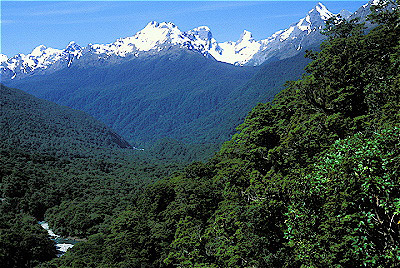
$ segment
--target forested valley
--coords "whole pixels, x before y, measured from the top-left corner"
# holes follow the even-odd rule
[[[357,20],[349,21],[336,17],[329,20],[325,32],[327,38],[319,51],[308,51],[306,55],[311,60],[300,80],[287,82],[286,87],[270,103],[261,103],[252,109],[231,140],[227,141],[211,159],[190,163],[193,150],[168,139],[172,149],[181,146],[183,150],[168,150],[172,155],[157,156],[129,147],[125,141],[105,126],[77,111],[72,112],[67,122],[85,120],[87,128],[70,133],[64,130],[71,129],[61,115],[49,121],[59,123],[53,140],[44,139],[46,132],[45,124],[24,122],[22,114],[17,129],[2,127],[0,186],[1,195],[0,262],[9,267],[292,267],[398,267],[400,260],[400,43],[400,9],[396,0],[394,9],[376,5],[370,19],[377,26],[368,32]],[[86,238],[60,258],[54,258],[54,247],[36,221],[44,218],[61,234]],[[3,111],[16,112],[7,105],[13,101],[1,98],[1,124],[14,117]],[[40,104],[37,99],[30,99],[32,106],[53,109],[48,103]],[[2,86],[2,91],[11,91],[17,95],[25,93]],[[42,117],[55,113],[43,112]]]

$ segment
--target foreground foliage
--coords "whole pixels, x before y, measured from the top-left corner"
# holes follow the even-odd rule
[[[33,267],[42,262],[50,260],[55,257],[56,251],[53,242],[48,239],[47,232],[40,227],[34,218],[25,214],[21,214],[6,213],[2,210],[0,217],[0,262],[3,267]]]

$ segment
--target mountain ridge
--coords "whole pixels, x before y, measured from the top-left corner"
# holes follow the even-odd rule
[[[56,152],[64,148],[67,144],[75,150],[82,150],[83,147],[90,148],[132,148],[132,146],[116,133],[105,125],[87,114],[83,112],[45,100],[37,98],[21,90],[4,86],[0,83],[0,105],[1,109],[0,114],[0,148],[3,146],[15,148],[22,148],[34,151],[40,150],[47,151]]]
[[[145,59],[137,58],[130,61],[103,67],[86,66],[85,68],[74,66],[60,70],[48,75],[33,76],[24,79],[8,81],[5,85],[21,89],[39,98],[43,98],[75,109],[82,110],[100,120],[126,138],[132,145],[143,146],[138,141],[153,139],[152,135],[162,138],[160,134],[171,133],[182,124],[186,124],[213,111],[228,101],[230,92],[239,90],[257,71],[255,67],[238,67],[203,57],[197,53],[186,51],[182,53],[171,52],[161,57],[153,56]],[[192,103],[202,103],[194,107]]]
[[[257,66],[272,58],[286,59],[293,56],[303,49],[318,45],[325,37],[320,33],[326,21],[335,14],[329,11],[322,3],[318,3],[315,7],[308,12],[305,17],[292,24],[286,29],[277,31],[269,37],[256,41],[249,30],[244,30],[237,41],[219,42],[214,38],[209,26],[200,26],[186,32],[182,31],[173,22],[161,22],[151,21],[141,30],[132,36],[117,39],[115,42],[107,44],[88,44],[85,48],[72,41],[63,49],[48,48],[43,45],[38,46],[29,55],[19,54],[9,58],[5,55],[0,55],[0,70],[3,80],[19,79],[28,76],[37,74],[50,73],[60,69],[69,67],[73,65],[111,64],[134,58],[138,58],[156,54],[162,54],[174,47],[194,51],[208,58],[213,58],[218,61],[241,66],[246,65]],[[375,4],[376,0],[372,0],[361,7],[364,11],[357,11],[361,16],[366,16],[369,6]],[[342,10],[339,15],[350,16],[350,12]]]

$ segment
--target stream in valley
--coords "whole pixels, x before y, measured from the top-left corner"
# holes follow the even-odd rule
[[[62,256],[67,250],[71,248],[77,243],[79,243],[79,241],[72,239],[64,238],[54,233],[49,227],[48,223],[44,221],[40,221],[38,222],[41,226],[41,227],[45,229],[48,233],[51,239],[51,240],[55,241],[56,244],[55,245],[58,253],[57,254],[58,257]]]

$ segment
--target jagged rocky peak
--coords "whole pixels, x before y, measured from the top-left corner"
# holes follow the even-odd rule
[[[362,7],[365,7],[363,8],[370,6],[377,5],[382,1],[380,0],[370,0],[368,3],[363,5]]]
[[[199,26],[201,27],[197,27],[187,32],[188,35],[192,36],[196,36],[201,40],[207,41],[212,39],[212,34],[210,28],[206,26]]]
[[[64,51],[68,52],[81,51],[83,48],[74,41],[71,41],[66,47]]]
[[[161,23],[154,21],[152,21],[148,23],[142,30],[135,34],[135,36],[139,34],[144,33],[151,32],[155,30],[174,31],[179,31],[178,27],[173,23],[171,22],[161,22]]]
[[[321,31],[325,26],[326,20],[335,15],[327,9],[322,3],[319,3],[307,13],[305,17],[301,19],[297,22],[292,24],[287,28],[283,30],[279,30],[269,37],[260,41],[262,47],[251,56],[247,62],[243,62],[243,64],[252,65],[259,65],[272,58],[284,59],[295,55],[305,47],[316,46],[325,38],[321,33]]]
[[[178,27],[173,23],[171,22],[163,22],[159,23],[156,21],[150,21],[146,26],[144,29],[149,28],[170,28],[170,29]]]
[[[40,45],[33,49],[33,51],[29,54],[26,56],[40,57],[45,55],[52,54],[61,53],[62,51],[62,50],[51,48],[44,45]]]
[[[315,8],[318,12],[320,15],[322,19],[327,20],[334,15],[333,14],[333,13],[328,10],[323,4],[319,2],[316,6]]]
[[[366,25],[367,28],[372,26],[371,22],[369,21],[367,21],[367,16],[371,14],[371,7],[380,3],[380,0],[370,0],[369,2],[363,5],[348,18],[351,19],[359,18],[361,23],[365,21]]]
[[[305,34],[303,33],[309,34],[317,29],[321,29],[325,26],[325,21],[335,15],[327,9],[322,3],[318,3],[314,8],[310,10],[304,18],[300,19],[297,23],[290,25],[288,29],[277,32],[269,38],[262,41],[265,45],[279,38],[281,42],[292,39],[290,40],[296,39],[300,35]]]
[[[322,3],[318,3],[314,8],[310,10],[306,16],[298,21],[297,23],[290,25],[288,29],[281,31],[276,32],[272,37],[274,38],[265,39],[263,43],[268,44],[273,41],[279,38],[280,41],[282,42],[286,40],[292,40],[305,33],[308,34],[317,29],[321,29],[325,26],[325,21],[335,15],[327,9]]]
[[[174,44],[176,43],[180,43],[180,39],[182,39],[182,33],[174,23],[170,22],[165,22],[159,23],[155,21],[151,21],[141,30],[134,35],[129,37],[117,39],[114,43],[106,44],[88,44],[89,49],[84,50],[86,51],[90,51],[96,54],[115,55],[123,57],[127,56],[129,54],[138,52],[142,51],[146,52],[156,48],[161,45],[168,43]]]
[[[141,30],[131,37],[123,38],[116,40],[119,41],[123,40],[127,40],[131,41],[133,39],[148,38],[152,39],[163,38],[168,33],[173,32],[177,33],[181,33],[181,32],[175,24],[171,22],[162,22],[160,23],[155,21],[151,21]]]
[[[352,14],[350,11],[343,9],[337,14],[339,15],[344,19],[348,19]]]
[[[179,29],[174,23],[170,22],[165,22],[159,23],[155,21],[151,21],[153,22],[148,23],[146,27],[137,33],[133,37],[125,39],[135,45],[138,50],[147,51],[154,48],[158,44],[165,42],[169,37],[172,40],[168,40],[174,43],[178,41],[181,37],[182,32]]]
[[[188,45],[188,47],[197,51],[207,57],[210,57],[211,50],[216,51],[220,50],[220,49],[217,42],[213,37],[213,36],[209,27],[205,26],[200,26],[188,31],[183,33],[183,35],[189,41],[185,43],[190,45]]]
[[[308,12],[309,17],[310,15],[311,21],[319,20],[323,19],[321,20],[325,21],[332,17],[334,14],[327,9],[323,4],[319,2],[315,7]]]
[[[190,31],[200,31],[209,32],[211,31],[209,27],[204,25],[205,26],[200,26],[193,29]]]
[[[240,36],[239,41],[238,39],[237,43],[240,43],[244,41],[252,41],[254,40],[251,32],[246,30],[244,30],[242,34]]]
[[[45,45],[40,45],[35,48],[33,50],[30,54],[30,55],[35,56],[41,56],[43,53],[47,48]]]

